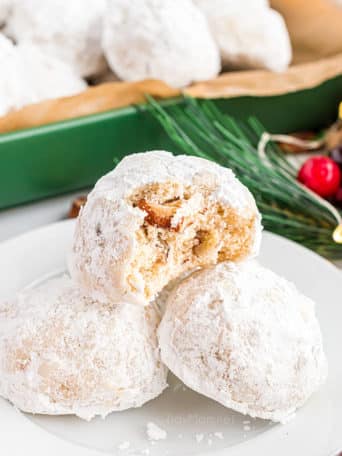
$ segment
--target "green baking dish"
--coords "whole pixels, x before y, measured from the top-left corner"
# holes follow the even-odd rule
[[[0,135],[0,209],[83,188],[93,185],[98,178],[113,167],[113,161],[130,153],[154,149],[166,149],[177,152],[176,146],[172,143],[156,120],[140,104],[139,108],[130,107],[43,126]],[[336,120],[338,103],[342,100],[342,74],[314,88],[278,96],[262,97],[240,97],[229,99],[216,99],[215,102],[220,109],[240,119],[244,119],[252,115],[257,116],[269,131],[281,133],[322,127]],[[183,102],[181,98],[163,101],[164,105]]]

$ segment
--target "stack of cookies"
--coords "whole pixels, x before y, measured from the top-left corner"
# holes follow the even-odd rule
[[[21,409],[32,413],[75,414],[86,419],[131,407],[136,407],[157,396],[165,389],[168,368],[189,387],[241,413],[282,422],[287,420],[326,379],[327,365],[313,302],[298,292],[293,285],[261,266],[253,259],[259,252],[262,228],[260,215],[252,196],[230,170],[198,157],[176,156],[163,151],[129,155],[111,172],[99,180],[77,219],[73,247],[69,260],[71,276],[50,280],[37,288],[25,290],[10,301],[0,305],[0,393]]]

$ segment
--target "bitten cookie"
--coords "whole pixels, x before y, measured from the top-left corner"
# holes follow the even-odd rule
[[[308,298],[298,292],[294,285],[251,260],[239,264],[225,263],[194,273],[173,290],[166,303],[166,310],[158,331],[162,359],[169,369],[189,387],[202,394],[211,398],[236,411],[256,417],[283,422],[287,421],[293,414],[325,380],[327,373],[327,363],[323,350],[319,324],[315,316],[314,303]]]
[[[100,301],[117,299],[146,304],[156,296],[166,284],[188,271],[226,260],[238,261],[256,255],[259,249],[261,233],[260,215],[250,191],[237,180],[232,171],[207,160],[190,156],[175,156],[163,150],[128,156],[111,172],[99,180],[83,208],[77,221],[70,263],[72,275],[85,291]]]
[[[48,281],[35,289],[25,290],[10,301],[0,304],[0,395],[9,400],[17,407],[25,412],[45,414],[74,414],[87,420],[97,415],[104,417],[111,412],[139,406],[159,395],[166,387],[167,370],[161,363],[157,341],[156,331],[160,318],[155,306],[144,308],[126,303],[102,305],[84,296],[68,277]]]

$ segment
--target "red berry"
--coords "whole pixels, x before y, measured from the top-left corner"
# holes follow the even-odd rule
[[[338,165],[331,159],[325,156],[314,156],[316,157],[309,158],[303,165],[299,171],[297,179],[314,192],[323,197],[329,197],[334,195],[339,188],[341,179],[341,172]]]

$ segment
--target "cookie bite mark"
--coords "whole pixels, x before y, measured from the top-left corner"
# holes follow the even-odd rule
[[[170,182],[146,185],[136,190],[128,200],[133,208],[138,208],[145,213],[142,225],[135,234],[135,239],[137,243],[136,254],[130,266],[130,278],[134,277],[135,273],[141,277],[145,283],[144,291],[147,299],[151,299],[170,281],[187,271],[200,267],[215,264],[219,261],[230,260],[238,260],[247,256],[254,241],[254,231],[256,220],[256,215],[247,211],[245,216],[241,216],[233,208],[225,206],[212,198],[212,188],[198,185],[178,186]],[[130,280],[133,292],[136,280]]]

